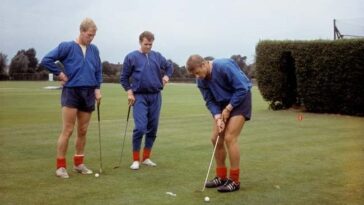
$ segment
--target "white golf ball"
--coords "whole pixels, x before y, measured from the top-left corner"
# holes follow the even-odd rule
[[[207,195],[204,199],[205,202],[209,202],[210,200],[210,199]]]
[[[99,173],[95,173],[95,177],[99,177]]]

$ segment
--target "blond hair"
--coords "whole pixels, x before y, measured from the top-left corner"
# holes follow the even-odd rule
[[[83,19],[80,25],[80,31],[83,32],[88,31],[90,29],[94,29],[96,32],[97,28],[97,27],[93,20],[91,18],[85,17],[87,18]]]

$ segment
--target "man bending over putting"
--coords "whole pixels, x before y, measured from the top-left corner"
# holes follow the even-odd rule
[[[211,61],[204,60],[200,55],[193,55],[188,58],[186,65],[188,72],[194,75],[197,79],[197,85],[213,118],[213,127],[211,140],[214,147],[219,135],[219,139],[216,148],[215,156],[216,168],[216,177],[205,184],[205,188],[216,188],[220,192],[232,192],[240,189],[240,183],[239,179],[240,171],[240,155],[238,142],[238,138],[245,122],[251,119],[251,82],[232,59],[218,59]],[[225,162],[228,154],[230,162],[230,170],[229,177],[227,176],[228,170]]]

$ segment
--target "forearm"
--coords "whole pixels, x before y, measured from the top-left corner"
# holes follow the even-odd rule
[[[56,59],[52,58],[53,57],[46,55],[48,56],[45,56],[42,60],[40,64],[46,68],[49,69],[47,70],[57,76],[62,72],[61,68],[57,66],[55,62],[57,61]]]

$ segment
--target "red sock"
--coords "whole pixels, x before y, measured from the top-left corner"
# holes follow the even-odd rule
[[[143,161],[146,159],[150,158],[151,151],[152,150],[148,148],[144,148],[143,151]]]
[[[217,167],[216,170],[216,175],[220,178],[224,180],[227,178],[227,168],[225,167]]]
[[[57,158],[56,163],[57,169],[62,168],[60,167],[66,168],[66,159],[64,158]]]
[[[237,169],[230,169],[230,179],[235,182],[239,183],[240,168],[239,170],[239,168]]]
[[[74,165],[77,166],[81,164],[83,164],[84,156],[85,155],[74,155],[73,159],[74,161]]]
[[[133,160],[135,161],[139,161],[140,160],[139,151],[133,151]]]

